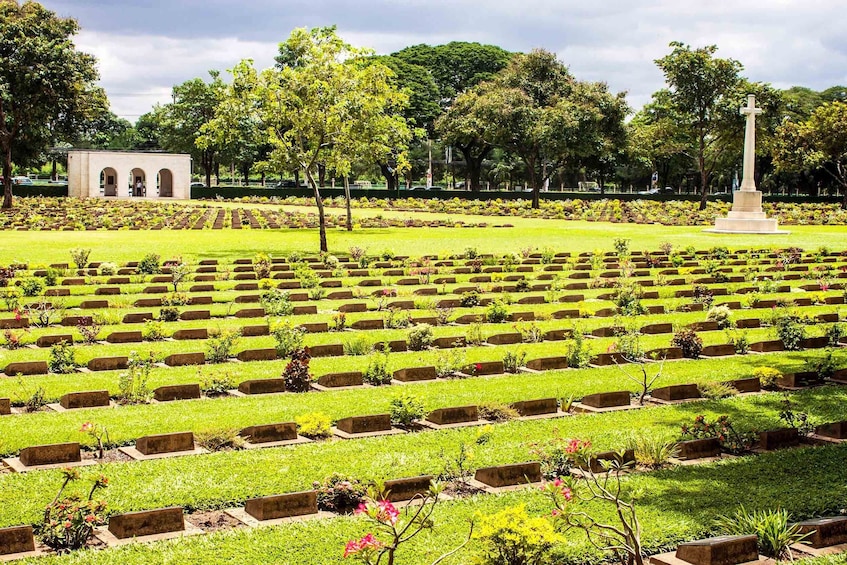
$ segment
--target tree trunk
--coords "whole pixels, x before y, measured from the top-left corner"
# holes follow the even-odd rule
[[[317,168],[318,168],[318,183],[320,188],[323,188],[325,186],[326,168],[324,164],[319,164]]]
[[[471,192],[477,192],[481,189],[480,180],[482,163],[493,148],[489,145],[479,153],[481,154],[474,156],[473,151],[474,143],[464,145],[456,145],[464,157],[466,165],[466,176],[469,182]]]
[[[295,188],[300,188],[300,174],[299,170],[295,170],[294,173]]]
[[[12,209],[12,173],[11,150],[11,145],[4,151],[3,172],[3,181],[4,191],[2,209]]]
[[[54,157],[52,160],[51,181],[56,181],[58,180],[57,169],[57,161]]]
[[[346,203],[346,225],[347,231],[352,231],[353,228],[352,225],[351,200],[349,182],[349,177],[346,175],[344,175],[343,180],[344,191]]]
[[[306,169],[305,173],[308,184],[313,188],[316,204],[318,209],[319,223],[319,235],[320,251],[326,253],[328,250],[326,235],[326,224],[323,204],[319,188],[310,170]]]
[[[264,187],[266,186],[266,174],[267,173],[263,172],[261,174],[261,186]]]
[[[701,186],[700,188],[701,192],[701,197],[699,209],[703,211],[706,207],[707,201],[707,177],[708,177],[705,165],[705,139],[704,134],[701,133],[699,142],[698,165],[700,174]]]
[[[527,167],[529,171],[533,194],[532,199],[532,209],[540,209],[540,186],[538,176],[535,167],[534,162],[527,161]]]
[[[387,190],[390,191],[396,191],[398,186],[398,181],[396,171],[392,172],[392,169],[386,164],[379,164],[381,172],[383,176],[386,180]]]

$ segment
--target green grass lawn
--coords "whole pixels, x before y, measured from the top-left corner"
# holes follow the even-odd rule
[[[780,427],[784,395],[770,393],[599,415],[500,423],[487,429],[455,429],[349,441],[324,441],[293,447],[217,453],[144,462],[102,464],[82,471],[84,475],[103,472],[112,479],[107,494],[111,513],[178,505],[190,510],[218,509],[242,504],[247,498],[307,489],[335,471],[364,481],[441,473],[462,444],[472,445],[472,468],[536,459],[533,444],[556,436],[590,439],[595,450],[620,449],[637,434],[677,441],[681,425],[700,415],[728,414],[739,429],[753,431]],[[45,412],[0,418],[0,454],[12,454],[27,446],[76,440],[91,448],[93,441],[78,430],[89,419],[108,428],[110,445],[129,445],[142,435],[189,430],[200,432],[287,421],[309,412],[323,412],[332,419],[387,412],[391,399],[405,391],[418,395],[427,410],[471,404],[504,403],[549,397],[576,398],[595,392],[638,389],[623,371],[636,374],[635,368],[608,367],[462,379],[329,392],[234,397],[54,413]],[[626,479],[626,492],[636,500],[644,526],[645,547],[652,552],[672,548],[680,541],[717,533],[712,520],[744,503],[749,509],[785,507],[797,518],[836,512],[847,504],[847,486],[844,481],[847,446],[797,449],[722,461],[718,464],[639,474]],[[839,247],[847,234],[846,226],[790,226],[791,234],[767,237],[707,234],[700,228],[373,210],[355,210],[353,215],[513,224],[511,228],[404,228],[331,230],[328,235],[330,251],[343,256],[355,245],[375,256],[387,248],[399,255],[460,254],[467,248],[499,255],[528,248],[572,252],[613,251],[615,238],[629,238],[631,251],[656,250],[666,241],[678,248],[724,246],[732,248]],[[0,265],[20,261],[33,265],[70,262],[69,249],[92,248],[90,261],[133,262],[150,253],[190,260],[251,258],[261,251],[277,257],[296,251],[317,255],[317,230],[5,231]],[[70,564],[129,563],[339,563],[345,540],[366,533],[361,519],[345,517],[99,552],[84,551],[37,562]],[[537,491],[447,501],[435,514],[439,527],[417,539],[401,562],[424,565],[461,540],[470,517],[523,503],[532,515],[546,515],[550,509]],[[789,373],[824,355],[823,349],[665,363],[663,377],[656,385],[723,381],[750,376],[756,366],[769,365]],[[36,522],[60,483],[60,471],[39,471],[26,474],[0,474],[0,526]],[[51,401],[67,392],[104,389],[117,393],[118,371],[0,379],[0,396],[20,401],[40,386]],[[226,374],[234,380],[279,377],[286,360],[243,364],[235,363],[153,370],[149,386],[195,382]],[[847,387],[828,386],[790,393],[798,411],[807,412],[815,424],[845,419]],[[254,304],[231,304],[233,283],[216,283],[215,305],[189,308],[210,310],[217,320],[168,324],[170,329],[267,324],[269,319],[239,320],[224,318],[235,309],[258,307]],[[125,355],[134,350],[166,352],[205,351],[205,340],[77,347],[78,363],[96,356]],[[500,360],[506,351],[525,351],[529,359],[565,354],[565,341],[495,347],[471,347],[457,351],[464,363]],[[590,312],[613,305],[596,297],[610,289],[585,290],[583,304],[511,305],[512,312],[531,311],[547,316],[558,310],[582,308]],[[372,332],[308,334],[306,344],[346,343],[363,334],[373,342],[407,338],[408,330],[390,329]],[[557,564],[595,563],[600,557],[580,536],[571,536],[558,550]],[[312,360],[313,375],[364,369],[369,357],[349,355]],[[435,364],[450,351],[392,353],[390,369]],[[704,311],[637,317],[638,325],[668,322],[680,325],[707,319]],[[49,349],[3,350],[0,366],[15,360],[47,358]],[[134,311],[158,312],[158,308],[130,308],[134,293],[108,299],[120,305],[102,313],[115,316]],[[339,302],[321,301],[319,314],[293,317],[294,323],[328,321]],[[643,302],[671,307],[691,301],[672,297],[677,287],[657,287],[660,298]],[[242,338],[235,350],[273,347],[271,337]],[[615,324],[615,318],[592,318],[575,321],[583,331]],[[669,346],[672,334],[643,336],[643,349]],[[466,336],[468,325],[434,327],[435,336]],[[432,315],[432,297],[416,297],[415,316]],[[451,564],[471,563],[481,547],[477,540]],[[483,336],[514,331],[511,323],[482,325]],[[727,342],[725,331],[701,332],[706,345]],[[34,329],[26,339],[48,334],[78,333],[75,328]],[[538,320],[541,330],[571,327],[571,320]],[[774,339],[772,328],[748,330],[750,341]],[[594,354],[606,351],[616,338],[590,339]],[[734,320],[768,314],[763,310],[733,310]],[[802,307],[806,315],[839,311],[839,306]],[[78,304],[89,286],[72,288],[71,306]],[[382,311],[349,315],[348,320],[383,318]],[[101,333],[142,328],[138,325],[111,324]],[[821,335],[827,324],[808,326],[809,335]],[[265,205],[223,203],[223,207],[260,208]],[[715,301],[745,301],[745,296],[731,295]],[[400,299],[410,299],[411,288],[400,287]],[[837,351],[835,361],[842,367],[847,351]],[[829,559],[814,565],[840,565],[845,560]],[[608,509],[594,507],[590,510],[608,518]],[[370,296],[355,300],[376,307]],[[123,290],[140,292],[140,281]],[[486,310],[455,309],[454,315]],[[792,281],[792,288],[815,280]],[[390,287],[393,277],[379,277]],[[773,297],[805,296],[794,292]]]
[[[736,248],[784,247],[795,246],[810,249],[832,245],[847,235],[846,226],[791,226],[789,235],[763,236],[743,236],[707,233],[698,227],[670,227],[658,225],[614,224],[594,222],[513,218],[504,218],[515,228],[407,228],[359,229],[351,232],[335,229],[327,234],[331,253],[346,254],[351,245],[366,248],[374,255],[388,248],[398,254],[414,256],[462,251],[467,247],[474,247],[483,253],[517,252],[525,247],[575,251],[612,250],[614,238],[629,238],[632,250],[657,250],[661,242],[672,242],[677,249],[692,245],[700,249],[721,245]],[[317,231],[308,229],[268,230],[237,230],[86,231],[52,232],[7,231],[3,234],[4,244],[0,250],[0,263],[19,261],[46,263],[70,260],[68,250],[78,247],[92,248],[91,261],[137,261],[148,252],[160,253],[164,258],[179,255],[189,258],[251,257],[261,251],[279,257],[295,250],[318,253]],[[418,213],[402,213],[414,218]]]
[[[775,499],[796,518],[831,514],[843,505],[847,490],[839,472],[847,461],[847,446],[792,450],[755,457],[746,457],[703,466],[684,467],[625,478],[624,493],[634,499],[642,525],[644,548],[649,554],[674,549],[679,542],[719,533],[712,524],[718,515],[732,513],[741,502],[749,509],[773,508]],[[240,563],[254,565],[270,563],[327,565],[339,563],[345,542],[372,530],[360,517],[342,517],[328,520],[316,520],[268,528],[235,531],[148,545],[135,545],[115,550],[79,552],[66,556],[28,561],[61,565],[91,565],[121,562],[132,565],[146,563]],[[442,503],[434,515],[435,528],[417,538],[399,556],[404,564],[427,565],[448,549],[459,544],[467,534],[469,518],[492,514],[511,506],[523,505],[531,516],[547,515],[550,510],[549,502],[537,491],[525,490],[501,495],[486,495]],[[571,532],[555,553],[555,563],[570,565],[597,562],[602,558],[586,541],[581,533]],[[464,551],[446,562],[455,565],[470,563],[483,549],[480,540],[474,540]],[[580,505],[602,520],[613,520],[609,507]],[[837,565],[847,562],[842,556],[807,563],[806,565]]]

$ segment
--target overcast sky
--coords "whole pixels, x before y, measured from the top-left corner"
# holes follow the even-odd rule
[[[98,57],[102,85],[106,90],[115,113],[132,121],[158,103],[168,103],[172,86],[195,77],[207,77],[208,69],[226,70],[243,58],[253,58],[259,68],[271,66],[278,43],[286,38],[292,28],[337,25],[341,36],[350,43],[388,53],[416,43],[439,44],[455,40],[491,43],[513,51],[526,51],[538,46],[556,52],[578,79],[606,81],[615,91],[627,91],[630,104],[639,109],[664,82],[653,61],[669,52],[668,43],[677,39],[695,47],[718,44],[718,56],[735,58],[745,66],[745,75],[752,80],[769,82],[782,89],[797,84],[820,90],[836,84],[847,84],[847,38],[843,0],[478,0],[42,0],[42,4],[62,15],[76,18],[83,28],[76,41],[79,48]]]

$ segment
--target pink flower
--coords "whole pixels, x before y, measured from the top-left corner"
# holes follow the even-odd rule
[[[398,510],[393,505],[390,501],[382,500],[377,503],[379,510],[377,515],[377,519],[382,522],[392,525],[396,524],[399,514]]]
[[[88,421],[84,423],[83,423],[80,429],[80,432],[87,433],[88,433],[93,430],[94,426],[93,422]]]
[[[482,370],[482,364],[480,363],[476,363],[474,366],[476,371],[478,371]]]
[[[372,551],[380,548],[384,545],[374,538],[373,534],[370,533],[359,540],[351,540],[347,542],[344,552],[343,557],[346,558],[362,551]]]

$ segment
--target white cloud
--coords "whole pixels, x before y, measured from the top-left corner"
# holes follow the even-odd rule
[[[542,47],[556,52],[578,78],[607,81],[614,90],[628,90],[630,104],[639,108],[662,83],[662,76],[652,61],[669,52],[668,43],[674,39],[696,46],[717,44],[719,56],[736,58],[744,64],[746,77],[784,87],[798,84],[817,89],[847,83],[847,40],[842,32],[843,8],[839,0],[710,0],[610,0],[590,2],[583,0],[380,0],[249,0],[238,5],[222,0],[148,0],[139,3],[122,0],[42,0],[61,15],[78,17],[83,30],[76,43],[99,58],[102,80],[115,112],[132,120],[158,103],[168,102],[172,86],[195,77],[206,77],[209,69],[225,70],[243,58],[254,58],[258,67],[271,66],[277,45],[296,26],[338,25],[339,31],[349,42],[387,53],[415,43],[439,44],[454,40],[492,43],[513,51]]]

